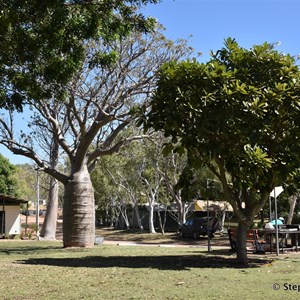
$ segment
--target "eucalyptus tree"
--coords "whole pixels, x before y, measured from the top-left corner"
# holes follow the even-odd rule
[[[127,178],[128,185],[127,190],[135,190],[135,210],[139,205],[146,204],[148,211],[148,224],[150,233],[155,233],[154,214],[155,207],[158,206],[158,216],[160,213],[160,208],[161,204],[166,204],[166,202],[163,198],[163,178],[158,171],[157,167],[161,159],[160,149],[152,140],[157,138],[151,135],[151,142],[149,138],[137,141],[132,144],[130,148],[125,149],[120,153],[126,161],[123,168],[123,177]],[[135,215],[138,215],[137,210]]]
[[[37,198],[37,172],[31,164],[25,163],[27,164],[18,164],[14,166],[16,170],[13,176],[17,183],[17,195],[21,198],[29,201],[29,203],[36,202]],[[49,190],[48,187],[49,180],[49,176],[40,172],[39,174],[40,190],[39,188],[40,199],[45,199]]]
[[[36,174],[32,168],[33,167],[29,164],[17,164],[16,166],[15,164],[16,171],[14,175],[15,180],[18,182],[18,189],[17,193],[20,198],[30,201],[34,201],[35,200],[36,190]]]
[[[172,138],[169,146],[181,151],[186,148],[192,165],[199,168],[204,164],[208,165],[222,185],[225,197],[231,204],[238,219],[237,258],[240,263],[247,264],[246,233],[256,214],[262,209],[274,187],[281,184],[299,168],[300,156],[300,73],[294,57],[275,50],[274,46],[267,43],[255,45],[249,50],[241,47],[235,40],[227,39],[223,48],[212,55],[211,60],[206,63],[199,63],[195,60],[189,61],[168,63],[161,69],[157,90],[151,103],[151,107],[145,118],[145,126],[164,131],[165,136]]]
[[[161,218],[161,207],[166,207],[165,213],[166,212],[180,225],[185,223],[188,212],[193,205],[195,196],[195,194],[192,196],[190,181],[188,186],[182,182],[189,179],[185,171],[190,168],[187,164],[187,160],[185,155],[180,155],[172,151],[164,151],[164,146],[169,140],[164,138],[161,132],[151,133],[151,140],[149,139],[143,141],[143,145],[145,153],[145,164],[147,166],[142,174],[143,185],[147,196],[150,210],[149,223],[150,231],[153,221],[153,212],[156,204],[158,208],[158,216],[162,233],[164,233],[163,221]],[[186,192],[187,188],[190,192]],[[176,205],[172,205],[174,202]],[[164,222],[166,219],[165,215]]]
[[[122,154],[118,157],[121,164],[110,166],[115,170],[107,170],[112,178],[117,188],[123,190],[123,197],[119,197],[121,201],[121,204],[123,204],[125,199],[129,199],[125,203],[129,204],[122,207],[127,210],[127,206],[130,205],[132,209],[132,224],[134,225],[136,224],[141,231],[144,229],[142,223],[140,215],[139,205],[141,202],[142,195],[141,182],[141,174],[144,168],[143,161],[141,165],[139,158],[131,152],[132,147],[129,148],[130,154],[126,151],[127,156],[124,160],[121,156],[125,155],[123,150]]]
[[[160,166],[158,166],[158,171],[164,179],[164,184],[172,200],[176,203],[177,207],[177,211],[173,215],[178,224],[184,224],[186,220],[187,211],[192,204],[192,199],[184,199],[182,193],[182,188],[178,186],[180,179],[181,175],[185,167],[186,163],[186,159],[183,157],[172,151],[164,160]]]
[[[289,208],[288,217],[286,221],[286,224],[292,224],[295,212],[295,210],[297,203],[299,200],[299,191],[298,193],[293,195],[294,196],[289,197],[288,202],[289,200]]]
[[[132,163],[132,159],[124,156],[122,149],[120,150],[121,154],[117,153],[107,157],[101,157],[101,161],[92,172],[95,189],[95,193],[100,201],[103,200],[103,196],[109,198],[108,203],[110,207],[110,211],[114,220],[114,226],[118,228],[124,228],[129,229],[132,224],[133,226],[134,215],[137,219],[139,228],[143,230],[138,209],[139,201],[141,193],[138,177],[136,173],[136,163]],[[100,182],[104,180],[107,184],[104,192],[103,187],[99,181],[99,177],[94,176],[100,173]],[[128,145],[125,150],[129,148],[132,150],[132,145]],[[102,196],[98,194],[102,192]],[[103,202],[99,204],[103,205]],[[130,214],[132,217],[130,220]]]
[[[157,215],[160,221],[160,225],[162,233],[164,234],[164,226],[162,226],[161,217],[161,207],[166,206],[167,202],[164,196],[163,181],[163,177],[158,171],[158,165],[162,158],[161,153],[161,148],[157,143],[159,135],[152,135],[151,140],[145,139],[139,142],[137,146],[143,150],[144,155],[140,161],[143,167],[140,177],[142,182],[143,192],[147,201],[148,213],[149,213],[148,217],[149,233],[156,233],[155,225],[154,221],[155,215],[155,207],[157,207]]]
[[[94,190],[95,204],[96,212],[96,216],[98,219],[98,223],[112,227],[114,226],[114,222],[116,218],[117,212],[116,212],[114,204],[116,200],[117,196],[117,192],[115,189],[116,185],[113,182],[112,177],[108,176],[107,169],[107,165],[111,158],[114,162],[114,155],[106,157],[102,157],[91,173],[91,179],[93,184]]]
[[[133,212],[133,216],[132,221],[136,220],[136,223],[142,231],[144,227],[141,222],[140,213],[140,207],[145,204],[149,209],[149,215],[148,219],[150,233],[155,233],[153,220],[154,214],[154,207],[158,201],[157,196],[158,190],[161,184],[161,179],[157,181],[157,177],[161,177],[152,165],[152,161],[159,159],[157,155],[154,155],[151,146],[154,144],[145,139],[133,142],[124,149],[120,149],[119,153],[110,157],[102,158],[102,163],[98,164],[92,173],[95,190],[95,195],[101,193],[109,191],[111,200],[111,207],[117,208],[119,213],[123,218],[126,224],[129,226],[129,221],[127,212],[128,208]],[[110,187],[104,192],[102,187],[99,183],[104,180],[107,181],[107,176],[105,177],[103,173],[108,174],[111,179],[109,183]],[[131,127],[129,130],[138,130]]]
[[[299,187],[300,179],[300,168],[291,174],[293,175],[291,176],[290,176],[283,186],[284,190],[284,191],[280,196],[278,203],[279,208],[283,204],[287,204],[285,209],[286,211],[286,224],[292,224],[293,220],[297,215],[297,203],[300,197],[300,185]]]
[[[127,194],[129,198],[128,204],[131,204],[132,208],[135,212],[140,229],[142,229],[139,218],[138,205],[147,204],[148,212],[149,233],[155,233],[154,214],[155,208],[157,207],[158,218],[160,215],[162,207],[169,207],[172,202],[176,202],[177,209],[169,212],[178,224],[181,224],[186,215],[186,203],[181,196],[181,187],[177,187],[181,173],[185,165],[185,159],[173,153],[166,156],[162,155],[162,151],[164,140],[161,134],[157,133],[143,139],[131,143],[130,147],[121,150],[117,157],[107,166],[107,170],[114,181],[115,186],[121,187]],[[162,233],[164,231],[163,225],[161,226]]]
[[[0,143],[4,145],[14,153],[29,157],[48,174],[54,177],[64,185],[63,230],[63,241],[65,247],[78,246],[91,246],[94,242],[95,223],[94,192],[90,177],[90,173],[100,157],[114,153],[133,140],[140,139],[141,135],[135,135],[129,131],[120,137],[121,132],[134,121],[133,112],[136,108],[148,101],[156,85],[157,72],[161,65],[171,59],[178,60],[189,54],[190,50],[185,41],[173,42],[165,38],[159,29],[148,35],[137,32],[132,33],[131,35],[109,43],[101,40],[94,40],[85,44],[85,60],[80,69],[65,88],[65,101],[56,98],[35,100],[28,99],[28,103],[33,111],[38,113],[47,125],[47,129],[58,143],[63,152],[67,156],[70,166],[69,174],[53,167],[35,151],[34,144],[40,141],[34,141],[34,136],[23,132],[20,136],[14,135],[13,122],[14,115],[11,111],[0,119]],[[66,134],[61,127],[62,120],[67,120],[69,126]],[[57,105],[62,105],[62,108],[57,111]],[[109,53],[108,57],[102,53]]]

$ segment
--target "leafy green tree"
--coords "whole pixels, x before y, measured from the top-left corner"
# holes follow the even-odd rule
[[[9,160],[2,155],[0,153],[0,193],[3,194],[14,196],[18,196],[17,182],[15,178],[14,177],[16,170],[15,166],[9,162]]]
[[[177,211],[173,211],[172,214],[173,219],[177,221],[177,223],[181,225],[185,223],[188,212],[192,203],[193,198],[190,197],[192,193],[187,193],[185,188],[186,186],[185,184],[181,185],[183,176],[186,169],[187,161],[184,155],[180,156],[172,151],[161,158],[157,166],[157,170],[164,179],[164,184],[168,193],[171,197],[170,202],[175,202],[177,207]],[[190,177],[188,175],[185,180],[189,181]],[[162,148],[160,150],[162,151],[160,155],[163,153]],[[164,146],[161,143],[160,147]]]
[[[173,138],[167,148],[179,150],[188,149],[190,163],[195,167],[199,168],[204,164],[208,166],[222,184],[225,197],[231,204],[239,220],[237,246],[237,258],[240,263],[247,264],[246,239],[246,232],[255,216],[264,205],[274,187],[282,184],[299,168],[300,158],[300,74],[294,58],[289,55],[276,51],[273,44],[254,45],[250,50],[241,47],[235,40],[227,39],[223,48],[212,55],[211,60],[204,64],[196,61],[175,62],[167,64],[161,69],[158,87],[145,120],[147,128],[152,127],[157,130],[164,130],[165,136]]]
[[[117,191],[115,191],[115,187],[110,176],[109,177],[106,170],[108,165],[110,165],[110,161],[116,161],[114,156],[102,157],[100,162],[96,166],[91,173],[91,178],[94,188],[94,192],[96,211],[96,218],[99,219],[100,223],[104,225],[112,227],[115,220],[116,214],[114,207],[114,203],[116,198]]]
[[[150,31],[154,23],[153,18],[145,18],[138,10],[141,6],[151,3],[156,3],[160,0],[139,0],[121,1],[103,0],[99,1],[83,0],[30,0],[26,1],[14,0],[2,0],[0,11],[0,107],[10,107],[14,106],[20,109],[25,98],[34,99],[49,98],[54,96],[62,97],[65,85],[81,66],[85,58],[85,52],[86,42],[92,39],[96,40],[101,39],[106,43],[110,42],[126,35],[134,29],[144,32]],[[115,55],[114,51],[108,52],[98,51],[95,55],[95,60],[104,64],[111,60]]]
[[[39,176],[39,189],[40,199],[46,199],[49,191],[49,186],[50,176],[42,172],[37,173],[34,166],[26,163],[27,164],[19,164],[15,165],[15,171],[13,176],[15,181],[17,182],[17,195],[21,198],[29,201],[29,203],[35,203],[37,199],[37,176]]]
[[[163,183],[163,177],[159,170],[159,166],[162,161],[163,157],[161,155],[161,138],[157,134],[151,136],[151,140],[149,139],[145,139],[136,143],[135,147],[136,146],[143,151],[139,157],[139,161],[142,166],[142,172],[140,172],[140,177],[142,184],[143,193],[145,196],[147,203],[148,213],[148,217],[149,233],[156,233],[155,224],[155,207],[158,206],[157,215],[161,231],[164,235],[164,229],[165,221],[161,216],[161,207],[166,206],[165,212],[167,209],[166,205],[169,201],[168,197],[166,197],[165,189]],[[132,157],[135,159],[136,156]]]
[[[18,184],[17,189],[17,193],[20,198],[30,201],[35,201],[36,199],[36,176],[35,172],[30,164],[17,164],[15,167],[16,170],[14,174],[14,177]]]
[[[91,174],[92,179],[95,192],[95,202],[102,212],[104,211],[111,218],[110,223],[112,227],[114,222],[114,225],[119,228],[123,228],[125,226],[128,230],[131,224],[129,219],[128,208],[132,208],[133,213],[139,204],[142,188],[141,183],[136,172],[136,161],[133,162],[131,155],[127,157],[127,149],[121,149],[120,153],[105,157],[101,157],[99,162]],[[130,152],[135,147],[131,144],[125,148],[130,148]],[[142,229],[141,223],[139,223],[141,229]]]

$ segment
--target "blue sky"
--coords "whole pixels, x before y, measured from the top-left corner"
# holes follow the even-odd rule
[[[166,35],[170,38],[174,39],[181,38],[187,38],[191,34],[190,44],[194,47],[195,51],[203,53],[201,61],[208,61],[210,50],[216,51],[222,47],[225,39],[229,37],[235,38],[240,45],[246,48],[250,48],[254,44],[282,42],[277,50],[294,55],[300,54],[300,41],[299,37],[300,23],[300,0],[187,0],[163,0],[160,4],[147,6],[145,13],[154,17],[167,28]]]
[[[166,36],[174,40],[181,38],[189,38],[189,43],[195,50],[195,52],[202,52],[203,54],[200,60],[204,62],[208,60],[210,50],[216,51],[222,47],[224,40],[228,37],[235,38],[240,45],[246,48],[250,48],[253,44],[260,44],[264,42],[274,43],[281,42],[277,49],[282,52],[296,55],[300,54],[300,40],[299,36],[300,28],[300,0],[188,0],[163,0],[162,3],[155,5],[148,5],[144,12],[146,15],[150,15],[158,19],[166,28]],[[1,146],[0,151],[5,157],[8,157],[13,164],[28,162],[30,161],[20,156],[13,155]]]

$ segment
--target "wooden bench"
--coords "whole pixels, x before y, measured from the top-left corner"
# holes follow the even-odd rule
[[[250,243],[251,247],[252,248],[248,249],[256,253],[264,254],[266,252],[264,246],[265,245],[270,243],[268,242],[260,239],[258,234],[258,230],[254,229],[247,230],[246,246],[248,245],[247,250],[249,246]],[[231,248],[232,251],[236,251],[236,242],[237,232],[237,228],[229,228],[228,231],[228,235]]]

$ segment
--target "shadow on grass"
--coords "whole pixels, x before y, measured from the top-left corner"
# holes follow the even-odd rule
[[[10,247],[0,248],[0,254],[14,255],[15,254],[23,254],[27,255],[28,254],[39,253],[47,251],[48,252],[53,250],[54,252],[63,251],[64,251],[61,244],[59,244],[56,246],[47,245],[43,247],[39,246],[41,245],[35,246],[24,246]]]
[[[90,256],[79,258],[41,258],[21,260],[16,262],[29,265],[42,265],[62,267],[70,267],[101,268],[121,267],[124,268],[149,268],[161,270],[187,270],[191,268],[241,268],[246,267],[239,265],[234,257],[227,257],[215,255],[170,255],[166,256],[109,256],[111,257],[103,256]],[[250,258],[248,267],[259,267],[270,262],[270,260],[262,258]]]

